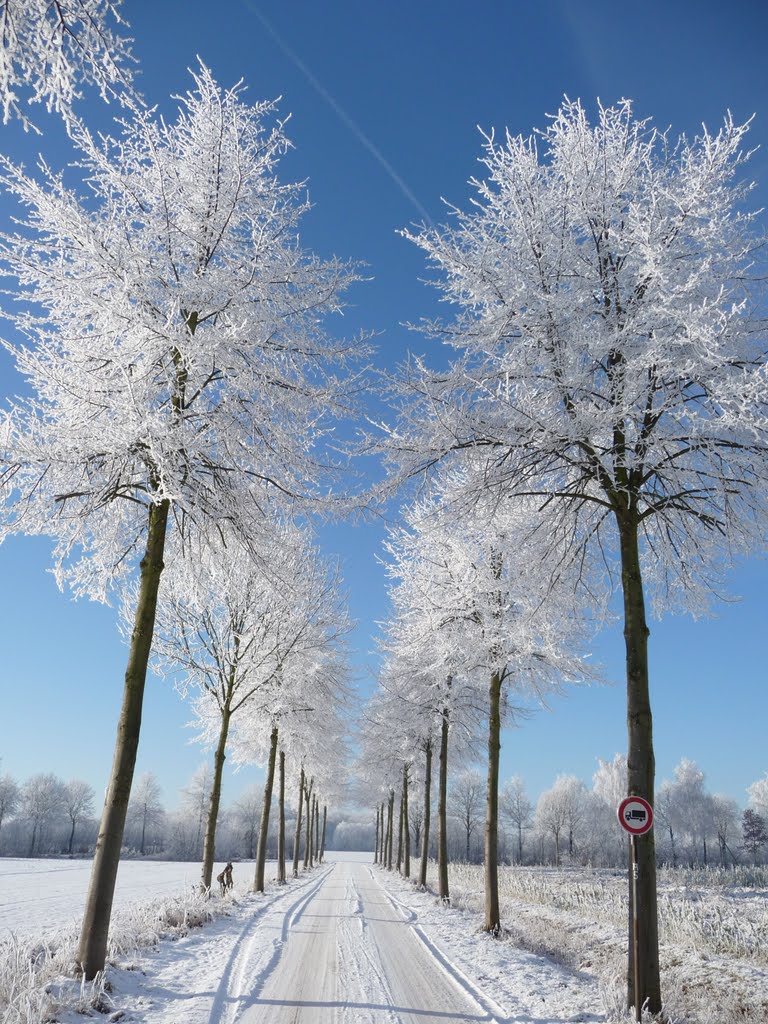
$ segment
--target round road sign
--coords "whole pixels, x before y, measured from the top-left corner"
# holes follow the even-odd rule
[[[622,801],[617,812],[619,822],[626,831],[633,835],[643,835],[651,829],[653,824],[653,811],[651,806],[644,798],[637,796],[630,796]]]

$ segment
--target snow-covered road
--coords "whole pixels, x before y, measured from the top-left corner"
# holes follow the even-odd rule
[[[283,889],[272,887],[262,896],[247,894],[235,901],[230,918],[221,918],[176,943],[165,943],[126,969],[111,969],[114,1005],[126,1015],[121,1019],[142,1024],[463,1024],[510,1020],[508,1013],[455,966],[421,924],[419,914],[382,886],[382,874],[367,861],[341,858],[318,868]],[[529,1015],[514,1013],[515,1022],[543,1022],[538,1012]],[[598,1020],[590,1015],[557,1015],[558,1020]]]
[[[409,919],[384,891],[368,865],[340,862],[328,866],[314,885],[299,898],[274,907],[258,925],[262,933],[270,931],[272,954],[266,963],[249,963],[247,930],[233,966],[221,986],[209,1024],[427,1024],[487,1020],[487,1014],[458,985],[409,926]]]

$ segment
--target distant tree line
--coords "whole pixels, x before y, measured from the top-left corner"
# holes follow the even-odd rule
[[[612,761],[600,761],[591,788],[574,775],[561,774],[535,803],[528,799],[523,781],[518,775],[505,782],[500,791],[499,858],[506,863],[624,867],[627,855],[627,838],[615,819],[626,771],[623,756],[617,754]],[[661,782],[654,807],[657,863],[673,867],[762,863],[768,861],[768,775],[748,787],[749,806],[743,810],[732,797],[707,792],[703,770],[684,757],[675,768],[673,779]],[[485,809],[484,781],[479,772],[468,770],[459,775],[449,791],[448,843],[450,860],[481,862],[483,858],[483,829]],[[418,845],[419,823],[411,821],[413,840]]]
[[[617,755],[610,761],[599,760],[591,788],[574,775],[562,774],[535,802],[529,799],[523,779],[515,775],[500,786],[498,861],[509,864],[567,866],[626,867],[627,839],[615,816],[622,796],[626,767],[623,755]],[[731,866],[737,863],[768,863],[768,774],[748,787],[749,806],[742,810],[734,798],[708,792],[704,773],[693,761],[683,758],[674,770],[674,778],[660,783],[655,806],[656,851],[659,865],[671,867]],[[485,779],[478,770],[465,767],[448,787],[447,814],[447,854],[450,862],[482,863],[484,854]],[[401,841],[398,845],[420,850],[425,810],[422,801],[412,801],[407,820],[408,843]],[[374,823],[366,830],[378,849],[384,837],[378,838]],[[432,835],[429,842],[430,856],[437,859],[437,836]],[[402,855],[398,869],[405,873]],[[358,826],[358,838],[362,841],[362,826]]]
[[[64,781],[52,773],[37,773],[21,783],[7,773],[0,775],[0,857],[92,857],[99,829],[94,788],[79,779]],[[201,861],[211,785],[210,766],[202,765],[182,790],[177,807],[170,811],[164,806],[161,787],[155,775],[148,771],[137,779],[132,791],[124,836],[122,857],[149,857],[166,860]],[[218,861],[255,859],[263,805],[263,786],[254,784],[229,806],[221,808],[217,824],[216,853]],[[360,849],[373,844],[366,828],[355,823],[339,824],[342,849]],[[277,856],[278,825],[276,820],[270,824],[266,845],[266,858],[273,861]],[[286,834],[295,837],[296,809],[286,806]],[[337,821],[330,817],[326,826],[326,848],[333,848]],[[293,850],[289,843],[288,858],[292,858]]]

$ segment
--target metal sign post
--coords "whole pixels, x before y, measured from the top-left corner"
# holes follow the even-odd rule
[[[621,802],[617,811],[619,823],[630,835],[632,886],[632,919],[635,1020],[641,1022],[642,1012],[639,971],[639,928],[638,905],[638,883],[639,867],[637,855],[637,837],[646,833],[653,827],[653,811],[651,806],[643,797],[631,796]]]

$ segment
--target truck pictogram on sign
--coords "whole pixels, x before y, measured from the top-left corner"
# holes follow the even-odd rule
[[[653,824],[653,811],[651,806],[644,798],[637,796],[630,796],[620,803],[617,813],[619,823],[626,831],[635,836],[642,835],[649,831]]]

